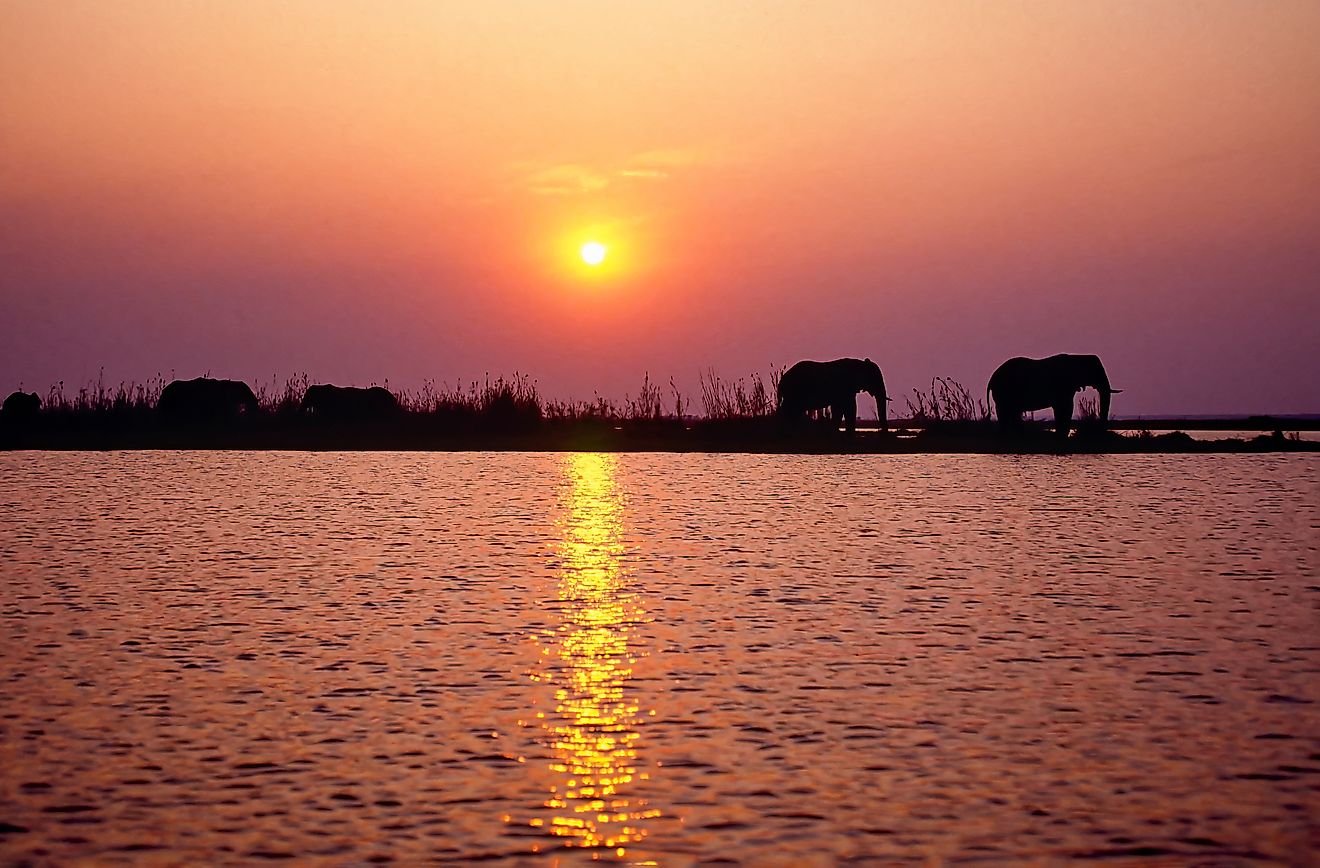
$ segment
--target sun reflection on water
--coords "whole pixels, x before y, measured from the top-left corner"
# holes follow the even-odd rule
[[[614,456],[583,453],[567,456],[563,538],[559,550],[563,566],[558,589],[563,618],[542,648],[543,670],[536,676],[555,686],[555,711],[539,721],[554,758],[551,767],[557,778],[545,803],[549,815],[532,820],[571,846],[609,849],[619,856],[646,836],[645,821],[661,814],[633,793],[631,785],[648,777],[637,769],[640,710],[627,688],[636,660],[631,635],[646,618],[636,594],[626,588],[623,560],[623,501],[615,480]]]

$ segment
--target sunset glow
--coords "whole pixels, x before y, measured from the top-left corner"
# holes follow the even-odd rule
[[[1320,379],[1284,374],[1320,367],[1314,334],[1320,229],[1319,5],[1301,2],[955,4],[838,2],[745,7],[681,1],[647,6],[576,0],[542,6],[406,2],[384,6],[295,0],[277,13],[257,0],[198,5],[163,2],[59,4],[20,0],[0,5],[1,249],[6,250],[0,358],[6,388],[144,378],[163,372],[269,378],[303,369],[323,381],[408,385],[530,370],[548,395],[628,394],[650,370],[693,394],[700,369],[741,376],[805,358],[876,357],[897,396],[941,374],[978,390],[1004,358],[1074,350],[1100,353],[1125,388],[1123,412],[1302,412],[1320,404]],[[585,308],[577,290],[610,286]]]
[[[0,555],[3,559],[0,864],[517,864],[626,866],[1298,862],[1316,843],[1320,536],[1320,0],[715,0],[0,0]]]

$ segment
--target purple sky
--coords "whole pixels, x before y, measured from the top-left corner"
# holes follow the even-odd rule
[[[664,383],[672,376],[698,409],[698,371],[737,377],[809,359],[867,355],[881,364],[900,413],[903,394],[939,374],[981,393],[992,368],[1009,356],[1094,351],[1104,359],[1116,388],[1115,414],[1320,412],[1320,5],[1309,3],[1102,4],[612,4],[587,0],[524,7],[400,2],[376,9],[350,3],[62,4],[16,0],[0,10],[0,391],[122,380],[209,374],[266,382],[305,371],[313,380],[408,387],[525,371],[553,398],[635,393],[644,372]],[[606,263],[587,267],[576,254],[589,239],[607,245]]]

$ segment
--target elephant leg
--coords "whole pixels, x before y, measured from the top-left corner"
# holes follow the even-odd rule
[[[998,419],[1001,430],[1008,432],[1019,432],[1023,424],[1023,414],[1021,410],[1016,410],[1010,406],[1006,406],[1001,403],[997,402]]]
[[[1070,426],[1073,408],[1073,402],[1070,395],[1066,402],[1061,400],[1053,406],[1053,410],[1055,422],[1056,434],[1060,439],[1066,439],[1068,435]]]
[[[856,418],[857,412],[855,398],[842,406],[846,430],[850,434],[854,434],[856,429]]]

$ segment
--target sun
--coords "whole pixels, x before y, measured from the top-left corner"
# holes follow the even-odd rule
[[[590,266],[597,266],[603,263],[607,254],[607,247],[602,243],[595,241],[589,241],[581,245],[579,252],[581,258],[583,262]]]

